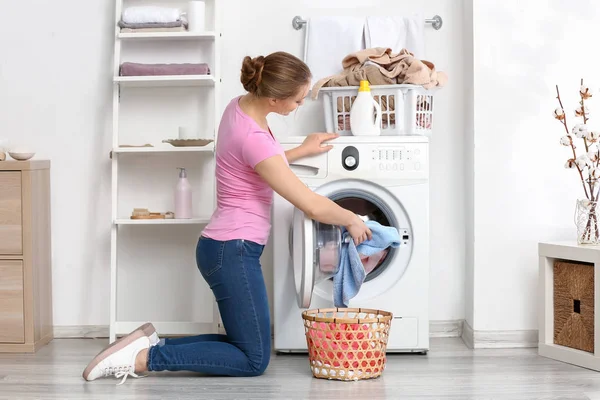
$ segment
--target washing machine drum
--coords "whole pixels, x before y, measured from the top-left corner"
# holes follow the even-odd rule
[[[295,208],[290,238],[290,250],[293,260],[294,277],[299,307],[305,308],[309,307],[314,286],[333,277],[338,272],[343,242],[342,227],[321,223],[308,218],[299,210]],[[397,222],[389,210],[366,196],[350,193],[328,196],[342,207],[352,211],[359,215],[364,221],[373,220],[385,226],[397,226]],[[387,266],[395,249],[387,249],[370,257],[361,257],[367,276],[365,281],[375,279]],[[352,240],[348,235],[347,240]],[[405,238],[407,233],[404,229]]]

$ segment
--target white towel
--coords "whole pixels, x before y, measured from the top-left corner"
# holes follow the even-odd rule
[[[316,17],[310,19],[307,23],[306,28],[305,49],[304,60],[309,67],[313,75],[313,83],[317,82],[319,79],[340,73],[343,70],[342,63],[343,58],[349,54],[364,49],[364,33],[365,17]]]
[[[129,7],[124,10],[122,14],[122,21],[130,24],[137,23],[166,23],[179,21],[181,18],[181,13],[179,9],[173,8],[154,6],[136,6],[132,7]]]
[[[413,53],[416,58],[422,59],[425,57],[424,50],[424,20],[420,14],[416,14],[410,17],[367,17],[365,27],[365,42],[366,48],[383,47],[392,49],[393,53],[397,53],[404,48]]]

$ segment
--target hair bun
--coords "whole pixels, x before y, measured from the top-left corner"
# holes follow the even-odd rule
[[[262,80],[262,74],[264,66],[265,61],[265,57],[261,56],[253,58],[246,56],[243,61],[241,72],[241,82],[245,90],[253,94],[257,94],[259,86]]]

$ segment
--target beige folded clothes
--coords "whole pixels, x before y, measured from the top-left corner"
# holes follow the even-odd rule
[[[443,86],[447,83],[448,77],[444,72],[436,71],[434,63],[424,60],[420,60],[407,50],[403,48],[398,54],[393,54],[391,49],[378,47],[363,50],[347,55],[342,61],[342,72],[322,79],[316,82],[312,89],[312,98],[317,99],[320,87],[358,86],[361,80],[368,80],[371,85],[407,84],[420,85],[427,89],[439,86]]]

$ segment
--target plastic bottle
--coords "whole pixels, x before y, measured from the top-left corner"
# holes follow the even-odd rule
[[[361,80],[357,96],[350,110],[350,124],[352,134],[356,136],[372,136],[381,134],[381,107],[373,98],[371,94],[369,83],[367,80]],[[373,117],[373,113],[374,107],[377,113],[375,120]]]
[[[192,218],[192,188],[187,178],[187,172],[185,168],[177,167],[180,169],[179,178],[175,191],[175,218],[180,219],[188,219]]]

